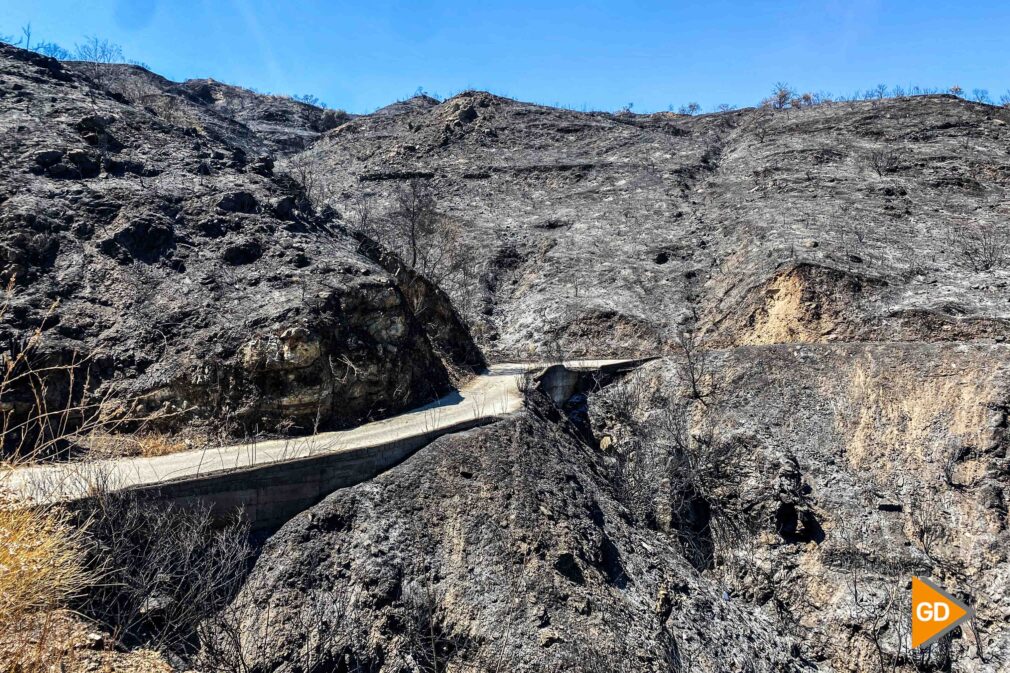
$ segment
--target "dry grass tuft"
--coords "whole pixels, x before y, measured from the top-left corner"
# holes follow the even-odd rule
[[[163,456],[206,446],[211,440],[208,436],[192,432],[183,434],[170,434],[149,430],[143,430],[133,433],[120,433],[101,431],[93,431],[80,443],[87,448],[89,458],[99,459],[104,458],[133,457],[137,456],[148,457]]]
[[[63,510],[16,507],[8,501],[0,504],[0,660],[4,661],[4,670],[33,671],[46,669],[57,652],[62,651],[61,643],[64,639],[52,621],[51,614],[69,598],[86,587],[90,578],[83,565],[83,554],[80,529],[74,527]]]
[[[6,619],[15,618],[32,611],[52,608],[66,596],[81,588],[87,578],[79,563],[78,531],[68,523],[65,515],[57,509],[42,510],[9,508],[0,510],[0,608],[0,624]]]
[[[84,566],[84,552],[81,530],[73,525],[63,509],[35,507],[28,501],[10,498],[3,490],[10,472],[0,468],[0,671],[17,671],[25,673],[47,670],[55,663],[60,663],[68,646],[67,634],[59,628],[53,615],[69,598],[83,590],[89,583],[90,577]],[[16,354],[0,352],[0,449],[7,448],[9,437],[36,438],[44,444],[53,440],[57,433],[42,434],[24,431],[35,426],[65,430],[64,416],[50,412],[44,402],[44,390],[36,395],[36,406],[29,421],[12,421],[15,406],[4,399],[16,385],[42,380],[39,373],[28,367],[30,355],[42,338],[41,326],[31,336],[26,347]],[[14,292],[14,278],[0,292],[0,320],[5,316]],[[14,454],[14,465],[26,454],[35,454],[37,447],[18,445]]]

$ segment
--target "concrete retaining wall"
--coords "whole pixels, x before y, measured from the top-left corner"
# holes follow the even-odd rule
[[[569,368],[563,364],[552,365],[543,370],[535,379],[540,389],[552,399],[556,405],[561,406],[575,393],[581,390],[590,389],[596,387],[585,383],[599,382],[603,382],[611,377],[634,369],[653,358],[645,358],[618,363],[613,363],[601,365],[592,369]]]
[[[467,430],[494,422],[496,418],[485,418],[465,421],[430,432],[373,446],[268,464],[193,478],[187,478],[129,490],[162,503],[183,507],[208,506],[216,519],[223,520],[240,508],[244,510],[254,530],[275,530],[296,514],[316,504],[337,489],[351,486],[373,478],[398,464],[418,450],[443,435]]]
[[[418,435],[366,447],[228,471],[197,477],[188,477],[133,489],[129,491],[163,503],[184,507],[207,506],[216,518],[223,520],[239,509],[243,509],[254,530],[275,530],[296,514],[318,503],[333,491],[366,481],[393,467],[439,437],[493,423],[497,418],[490,417],[464,421]],[[569,368],[562,365],[549,366],[537,378],[538,385],[558,404],[562,404],[591,376],[596,381],[633,369],[647,360],[636,360],[599,366],[592,369]]]

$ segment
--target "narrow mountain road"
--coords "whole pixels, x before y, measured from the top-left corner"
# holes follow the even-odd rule
[[[431,403],[389,418],[342,431],[327,432],[306,437],[261,441],[188,451],[156,457],[136,457],[17,468],[8,475],[7,487],[14,494],[44,503],[77,499],[86,495],[96,483],[113,490],[154,485],[170,481],[190,479],[269,464],[343,452],[423,435],[466,422],[506,415],[517,411],[523,403],[518,384],[524,373],[544,371],[548,364],[501,363],[492,365],[461,388]],[[635,360],[579,360],[564,362],[565,369],[574,372],[589,371],[639,362]]]

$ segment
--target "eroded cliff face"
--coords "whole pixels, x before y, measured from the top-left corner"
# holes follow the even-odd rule
[[[361,244],[315,211],[297,182],[274,172],[270,156],[251,156],[236,143],[223,116],[219,126],[187,126],[114,93],[72,66],[6,46],[0,48],[0,98],[4,111],[0,129],[0,277],[17,281],[0,330],[1,349],[17,358],[35,329],[43,331],[29,361],[37,368],[69,366],[68,372],[46,372],[46,393],[51,409],[64,409],[86,397],[105,400],[104,411],[128,418],[148,418],[155,427],[175,430],[196,422],[212,422],[231,432],[301,431],[352,424],[431,400],[450,383],[446,365],[455,354],[444,354],[429,340],[427,326],[440,330],[452,314],[419,316],[397,278],[358,251]],[[5,410],[21,411],[33,405],[36,390],[25,384],[5,393]],[[476,351],[457,319],[451,328],[458,347]]]

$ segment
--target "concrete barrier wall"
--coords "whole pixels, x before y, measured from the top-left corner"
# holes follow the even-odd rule
[[[569,369],[560,364],[547,367],[537,378],[537,382],[541,390],[552,399],[555,404],[559,406],[569,399],[576,390],[583,373]]]
[[[601,381],[613,376],[635,369],[653,358],[645,358],[625,362],[604,364],[592,369],[569,368],[562,364],[557,364],[547,367],[536,377],[536,381],[541,390],[551,398],[557,406],[563,405],[574,393],[579,391],[587,379]]]
[[[186,507],[207,506],[216,518],[223,520],[242,508],[255,530],[274,530],[298,513],[318,503],[333,491],[369,480],[398,464],[439,437],[493,423],[496,417],[467,420],[418,435],[366,447],[215,473],[204,476],[183,478],[128,490],[163,503]],[[647,360],[646,359],[602,365],[591,369],[568,368],[562,364],[546,368],[537,378],[538,385],[560,405],[574,393],[585,377],[606,377],[634,369]]]
[[[249,519],[253,530],[274,530],[298,513],[316,504],[337,489],[351,486],[373,478],[398,464],[439,437],[493,423],[496,418],[484,418],[465,421],[423,434],[367,447],[274,463],[136,488],[129,491],[162,503],[185,507],[208,506],[214,517],[222,521],[241,508]]]

